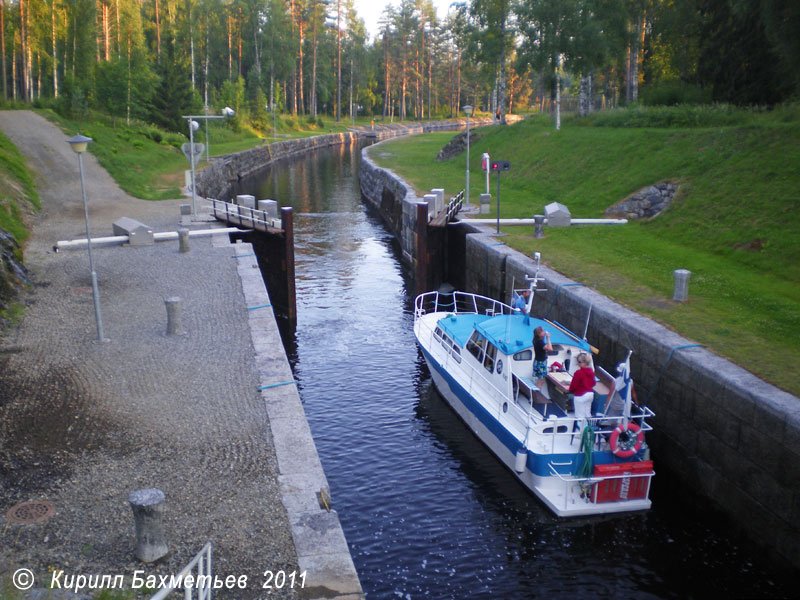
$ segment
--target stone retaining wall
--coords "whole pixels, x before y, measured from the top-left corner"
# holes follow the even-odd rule
[[[265,168],[276,161],[292,158],[317,149],[354,142],[358,137],[358,133],[348,132],[294,139],[268,144],[233,154],[215,158],[210,165],[195,175],[198,194],[204,197],[220,199],[225,197],[234,183]]]
[[[592,311],[586,338],[599,349],[600,364],[610,371],[632,350],[631,364],[639,399],[655,410],[654,431],[647,436],[657,465],[664,465],[717,508],[731,517],[753,541],[800,568],[800,399],[765,382],[740,367],[668,329],[545,267],[539,273],[545,278],[536,297],[533,313],[559,322],[574,331],[583,332],[590,306]],[[478,227],[462,224],[466,231],[466,249],[465,290],[507,300],[512,287],[517,287],[536,270],[532,260]],[[393,173],[377,166],[362,152],[361,193],[382,211],[395,235],[402,240],[405,257],[415,225],[399,217],[398,207],[417,201],[409,185]],[[451,279],[463,276],[451,273]]]

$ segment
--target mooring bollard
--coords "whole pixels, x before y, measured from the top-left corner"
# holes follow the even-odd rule
[[[545,216],[537,213],[534,217],[535,224],[534,227],[534,238],[545,238],[543,231]]]
[[[189,230],[185,228],[178,229],[179,239],[179,253],[189,253]]]
[[[183,332],[181,317],[181,307],[182,301],[180,297],[170,297],[165,300],[168,321],[167,324],[167,335],[181,335]]]
[[[678,269],[673,271],[674,277],[674,287],[673,300],[683,302],[688,300],[688,288],[691,271],[684,269]]]
[[[165,537],[163,527],[163,515],[165,495],[161,490],[153,488],[136,490],[129,495],[129,502],[133,512],[135,524],[136,543],[135,554],[140,561],[148,563],[153,562],[167,555],[169,550]]]

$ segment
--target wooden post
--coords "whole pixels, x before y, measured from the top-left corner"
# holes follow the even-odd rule
[[[427,238],[428,222],[428,204],[424,202],[417,203],[416,226],[416,285],[418,294],[426,292],[428,284],[428,242]]]
[[[283,268],[285,279],[287,317],[293,325],[297,323],[297,317],[295,279],[294,238],[293,221],[293,211],[292,207],[281,207],[281,218],[282,228],[284,232],[284,253]]]

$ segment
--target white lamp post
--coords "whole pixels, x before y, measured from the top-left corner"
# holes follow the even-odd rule
[[[88,144],[93,139],[79,134],[67,140],[71,146],[73,151],[78,154],[79,169],[80,175],[82,198],[84,211],[88,253],[91,276],[92,289],[98,341],[104,341],[105,339],[103,331],[99,293],[96,273],[94,268],[92,250],[92,243],[90,233],[88,210],[84,181],[82,158],[82,154],[86,151]]]
[[[469,160],[470,154],[470,117],[473,111],[473,107],[470,105],[462,106],[467,118],[466,129],[466,168],[465,207],[469,207],[470,203],[470,195],[469,191],[470,183]]]

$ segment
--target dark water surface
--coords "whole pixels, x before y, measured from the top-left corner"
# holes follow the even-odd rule
[[[704,509],[704,504],[658,466],[653,486],[654,509],[644,514],[572,520],[556,519],[482,446],[437,394],[413,339],[413,282],[404,274],[395,243],[378,216],[360,200],[357,176],[358,149],[343,146],[282,164],[240,190],[295,208],[298,325],[283,335],[308,418],[358,573],[368,598],[435,599],[498,598],[756,598],[798,597],[797,575],[766,561],[743,539],[730,533],[732,526]]]

